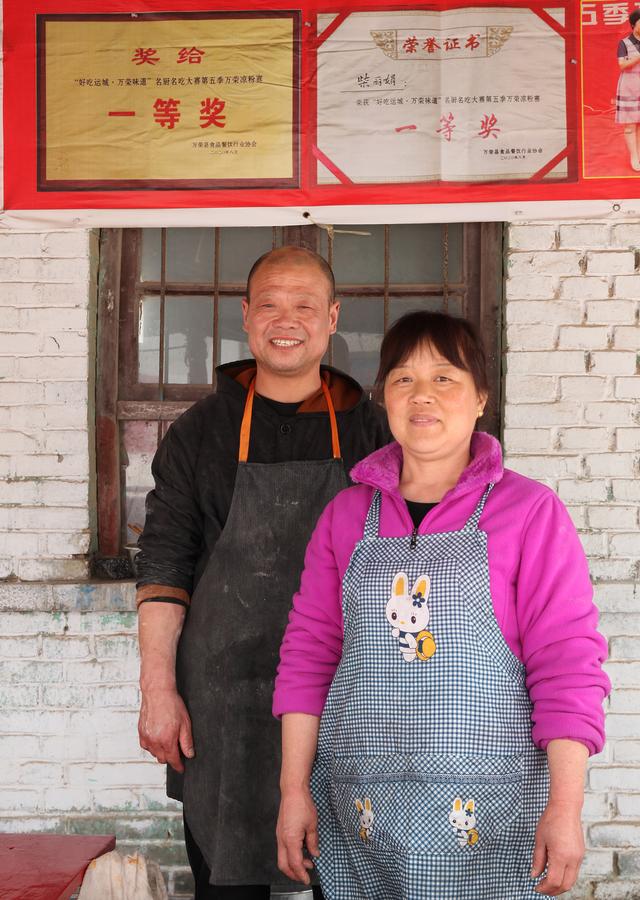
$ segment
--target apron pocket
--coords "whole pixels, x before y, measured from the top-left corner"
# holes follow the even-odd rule
[[[331,803],[335,816],[344,830],[367,847],[413,854],[452,854],[473,856],[490,846],[501,831],[520,816],[522,804],[523,760],[521,756],[495,757],[466,757],[413,755],[360,758],[339,758],[334,761],[331,788]]]

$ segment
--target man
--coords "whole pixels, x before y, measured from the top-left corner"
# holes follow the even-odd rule
[[[150,493],[138,564],[138,589],[142,703],[139,728],[141,745],[168,766],[168,795],[183,801],[187,850],[196,881],[196,900],[267,900],[271,883],[279,882],[274,835],[279,796],[280,737],[278,724],[271,716],[271,696],[280,642],[310,534],[323,507],[346,483],[350,466],[389,439],[384,421],[353,379],[319,364],[339,320],[333,273],[322,258],[308,250],[287,246],[266,254],[255,263],[249,275],[242,319],[254,360],[218,367],[216,392],[195,405],[173,424],[153,460],[155,490]]]

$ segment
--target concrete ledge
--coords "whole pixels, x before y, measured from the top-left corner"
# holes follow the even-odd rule
[[[8,612],[101,611],[135,611],[135,581],[107,582],[48,583],[36,584],[31,582],[9,581],[0,583],[0,610]]]

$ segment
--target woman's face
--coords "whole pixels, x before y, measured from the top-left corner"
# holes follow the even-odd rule
[[[640,18],[634,25],[632,29],[632,33],[636,38],[640,39]]]
[[[454,453],[467,451],[478,414],[485,408],[486,396],[478,393],[470,373],[453,365],[429,345],[424,345],[413,352],[402,365],[390,371],[384,384],[384,401],[391,431],[404,450],[426,459],[448,458]]]

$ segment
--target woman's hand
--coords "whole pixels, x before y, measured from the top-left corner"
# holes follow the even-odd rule
[[[547,866],[547,875],[535,889],[538,893],[557,896],[569,890],[575,882],[584,853],[584,841],[580,816],[583,803],[584,783],[588,752],[585,744],[569,739],[553,739],[548,743],[547,750],[550,778],[550,790],[549,801],[537,825],[531,874],[532,878],[539,877]]]
[[[292,880],[310,884],[308,871],[314,867],[312,861],[304,857],[303,852],[305,845],[309,854],[317,857],[319,853],[317,822],[317,811],[308,788],[299,788],[286,791],[282,795],[276,831],[278,848],[278,868]]]
[[[541,883],[535,888],[536,892],[552,896],[557,896],[569,890],[575,883],[584,854],[584,841],[580,815],[581,804],[550,801],[539,820],[536,832],[531,877],[539,877],[547,866],[547,874]]]

